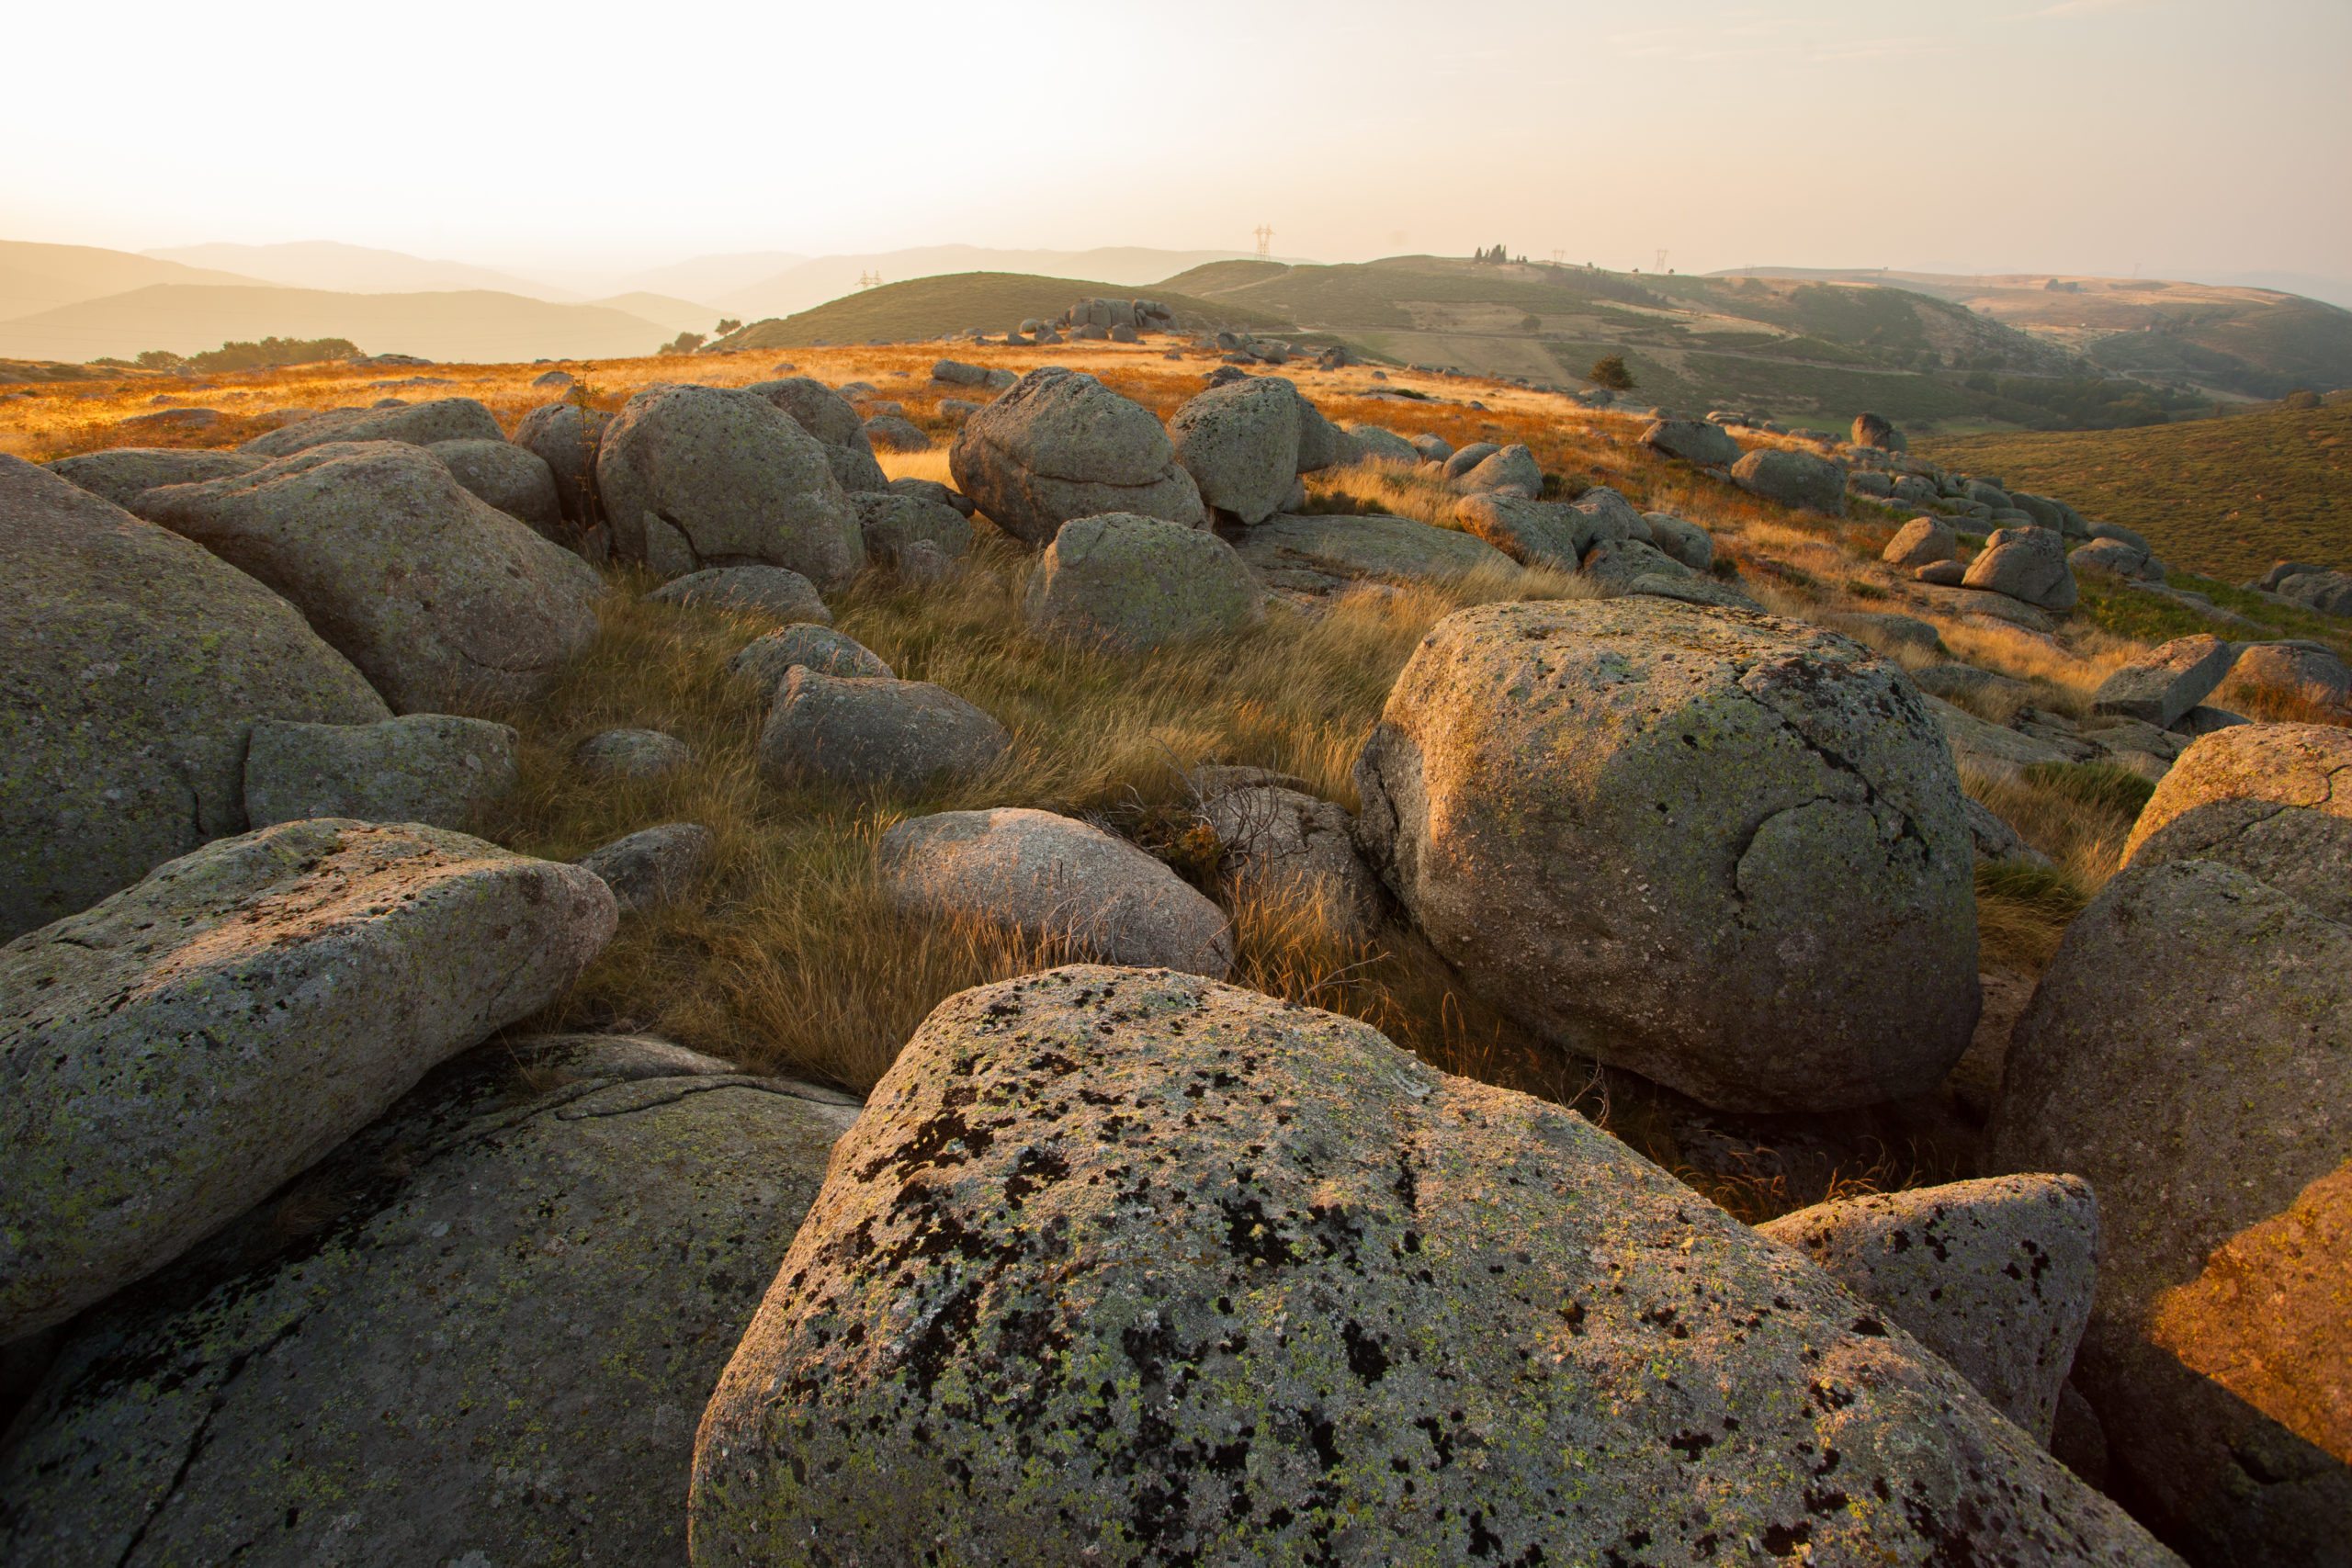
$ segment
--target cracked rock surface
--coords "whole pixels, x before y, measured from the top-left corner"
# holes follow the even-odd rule
[[[1724,1110],[1817,1110],[1883,1100],[1932,1089],[1967,1046],[1979,1008],[1972,839],[1951,757],[1922,697],[1896,668],[1838,635],[1772,616],[1644,597],[1477,606],[1440,622],[1406,665],[1356,767],[1366,854],[1437,947],[1484,997],[1568,1051],[1627,1066]]]
[[[159,863],[247,826],[243,791],[248,738],[256,721],[277,719],[365,725],[391,716],[358,670],[318,637],[290,604],[201,548],[21,459],[0,455],[0,561],[13,590],[0,601],[0,941],[75,912],[137,880]]]
[[[326,818],[293,822],[203,846],[89,910],[26,935],[0,951],[0,1140],[10,1171],[0,1190],[0,1341],[54,1324],[166,1263],[365,1125],[438,1063],[551,1000],[611,938],[616,919],[612,895],[591,872],[521,856],[452,831]]]
[[[2228,863],[2297,898],[2338,923],[2352,924],[2352,729],[2325,725],[2246,724],[2201,737],[2182,752],[2141,812],[2124,850],[2123,863],[2145,866],[2194,858]]]
[[[438,459],[418,446],[381,441],[317,446],[245,474],[148,491],[138,499],[140,514],[198,543],[290,601],[322,637],[356,665],[396,713],[448,712],[482,699],[524,702],[540,695],[594,637],[602,579],[584,561],[468,491]]]
[[[2078,1172],[2098,1192],[2101,1225],[2098,1296],[2072,1376],[2106,1429],[2116,1494],[2196,1562],[2232,1567],[2343,1562],[2352,1501],[2352,927],[2230,864],[2188,859],[2124,868],[2073,923],[2014,1033],[1990,1131],[1987,1168]]]
[[[974,989],[941,1005],[875,1091],[710,1403],[697,1439],[691,1514],[696,1563],[1556,1562],[2154,1563],[2171,1559],[1904,1332],[1793,1252],[1764,1240],[1572,1113],[1534,1099],[1437,1073],[1361,1022],[1181,974],[1077,966]]]
[[[573,1037],[489,1046],[449,1064],[294,1189],[79,1326],[0,1456],[0,1559],[57,1565],[573,1563],[624,1567],[684,1561],[686,1487],[696,1416],[820,1180],[829,1149],[856,1111],[826,1090],[732,1074],[728,1065],[655,1039]]]

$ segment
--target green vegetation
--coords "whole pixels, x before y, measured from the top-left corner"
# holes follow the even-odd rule
[[[1612,390],[1622,391],[1633,389],[1636,383],[1622,354],[1611,353],[1597,359],[1590,367],[1587,378],[1596,385]]]
[[[228,342],[218,349],[184,356],[163,350],[143,351],[134,362],[139,368],[211,374],[263,369],[353,358],[361,352],[353,343],[342,338],[296,339],[269,336],[254,342]],[[98,361],[102,364],[120,364],[117,361]]]
[[[2144,534],[2165,561],[2238,582],[2256,576],[2282,557],[2352,567],[2352,399],[2315,408],[2287,408],[2140,429],[2076,434],[2008,434],[1914,441],[1914,450],[1939,465],[1995,476],[2018,488],[2064,497],[2089,516],[2121,524]]]
[[[1192,330],[1214,327],[1279,331],[1288,326],[1285,318],[1245,307],[1204,301],[1156,286],[1145,288],[1024,274],[977,272],[913,279],[865,290],[790,316],[757,321],[719,342],[725,349],[769,349],[814,344],[920,341],[975,328],[1002,333],[1026,318],[1054,318],[1079,299],[1096,297],[1156,299],[1171,308],[1180,325]]]

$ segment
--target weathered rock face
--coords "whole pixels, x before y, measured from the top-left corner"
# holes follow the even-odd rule
[[[1645,430],[1640,444],[1665,456],[1697,465],[1725,468],[1740,459],[1741,447],[1722,427],[1702,421],[1676,419],[1655,421]]]
[[[1883,1307],[1895,1323],[1969,1379],[2004,1415],[2048,1446],[2063,1387],[2093,1303],[2098,1210],[2090,1187],[2075,1177],[2031,1175],[1995,1178],[1825,1202],[1766,1223],[1759,1233],[1800,1251],[1861,1298]]]
[[[455,398],[389,407],[327,411],[275,430],[244,444],[243,452],[262,458],[279,458],[331,443],[393,442],[422,446],[450,440],[504,440],[495,417],[477,400]]]
[[[693,761],[694,752],[689,744],[663,731],[637,728],[614,728],[595,732],[582,739],[573,749],[571,761],[575,769],[592,777],[614,781],[649,781],[662,777]]]
[[[676,901],[708,861],[714,847],[714,834],[697,823],[666,823],[629,834],[582,857],[576,863],[597,875],[611,890],[623,913],[641,911]]]
[[[1502,449],[1500,444],[1489,441],[1471,443],[1454,450],[1442,461],[1442,474],[1448,479],[1457,481],[1487,458]]]
[[[1483,572],[1507,578],[1517,575],[1517,564],[1492,545],[1457,530],[1439,528],[1410,519],[1381,515],[1282,515],[1249,530],[1237,547],[1244,561],[1271,587],[1312,593],[1330,592],[1362,581],[1442,581]]]
[[[163,1265],[367,1123],[436,1063],[551,1000],[612,935],[616,915],[609,893],[589,874],[437,829],[319,819],[282,825],[203,847],[96,907],[0,948],[0,1053],[12,1089],[0,1102],[0,1136],[11,1152],[12,1179],[0,1192],[0,1341],[53,1324]]]
[[[249,472],[265,460],[246,453],[172,448],[115,448],[58,459],[45,465],[51,473],[126,509],[141,492],[160,486],[211,479]]]
[[[876,564],[893,564],[903,548],[919,543],[932,545],[947,560],[958,559],[971,553],[975,530],[961,511],[941,499],[893,491],[876,494],[857,494],[851,498],[860,522],[867,559]]]
[[[829,624],[832,616],[813,582],[795,570],[775,566],[739,566],[704,569],[674,579],[645,596],[652,602],[690,605],[768,616],[783,622]]]
[[[449,711],[474,700],[528,701],[541,694],[594,637],[602,580],[584,562],[465,491],[440,461],[417,446],[378,442],[319,446],[238,477],[150,491],[140,499],[143,515],[197,542],[289,600],[325,640],[356,665],[396,712]]]
[[[900,414],[884,414],[866,420],[864,428],[869,446],[897,452],[917,452],[931,449],[931,437],[920,427]]]
[[[2165,1562],[2143,1532],[2003,1421],[1960,1377],[1794,1254],[1762,1240],[1568,1111],[1433,1070],[1357,1021],[1184,976],[1075,966],[962,993],[937,1010],[875,1092],[707,1411],[696,1446],[691,1529],[698,1561],[1238,1562],[1711,1562],[1736,1541],[1817,1562],[1933,1562],[1963,1541],[1975,1560],[2037,1564]]]
[[[822,1178],[830,1147],[855,1112],[802,1086],[728,1075],[728,1066],[657,1041],[573,1039],[473,1053],[430,1080],[274,1211],[265,1211],[84,1325],[47,1380],[0,1471],[0,1557],[62,1567],[198,1562],[649,1564],[683,1562],[695,1417]]]
[[[2136,822],[2123,851],[2123,864],[2149,866],[2187,860],[2215,861],[2244,871],[2340,923],[2352,924],[2352,729],[2324,725],[2247,724],[2222,728],[2191,743],[2160,781]]]
[[[718,566],[770,565],[797,570],[824,589],[842,584],[863,565],[863,548],[854,513],[831,465],[830,449],[775,404],[751,391],[673,384],[636,393],[604,433],[597,457],[597,485],[619,554],[645,561],[666,579]]]
[[[2098,1193],[2101,1219],[2098,1295],[2073,1377],[2102,1418],[2120,1495],[2195,1562],[2226,1566],[2340,1561],[2352,1508],[2352,1431],[2343,1380],[2352,1362],[2352,928],[2228,865],[2189,861],[2123,870],[2073,923],[2014,1035],[1992,1126],[1989,1168],[2079,1172]]]
[[[1210,532],[1128,513],[1072,520],[1063,525],[1030,576],[1024,609],[1029,627],[1044,637],[1136,652],[1239,631],[1263,620],[1262,593],[1235,548]]]
[[[1464,497],[1454,507],[1454,517],[1464,530],[1522,564],[1569,572],[1576,570],[1584,551],[1594,543],[1589,519],[1567,504],[1503,495],[1483,494]]]
[[[854,639],[820,625],[797,623],[758,637],[729,660],[730,671],[747,677],[772,691],[794,665],[804,665],[821,673],[850,677],[894,677],[895,671],[881,658]]]
[[[612,419],[609,414],[564,401],[534,408],[518,424],[513,437],[514,444],[530,450],[549,467],[562,517],[577,528],[595,523],[601,513],[595,484],[595,465],[603,433]]]
[[[1544,476],[1530,449],[1521,444],[1503,445],[1462,475],[1458,481],[1464,491],[1474,494],[1507,495],[1532,499],[1541,493]]]
[[[2342,617],[2352,616],[2352,573],[2339,570],[2323,570],[2290,574],[2278,581],[2276,592],[2290,602],[2317,613]]]
[[[1749,451],[1734,464],[1730,475],[1739,489],[1781,504],[1840,516],[1846,509],[1843,466],[1817,456],[1768,446]]]
[[[2290,640],[2245,644],[2218,695],[2225,706],[2253,705],[2266,699],[2291,695],[2312,702],[2340,706],[2352,705],[2352,668],[2327,645],[2311,641]]]
[[[1934,518],[1920,516],[1906,523],[1883,550],[1881,558],[1896,569],[1908,570],[1955,559],[1958,539],[1949,525]]]
[[[2162,581],[2163,567],[2143,550],[2119,539],[2096,539],[2067,553],[2070,570],[2078,576],[2087,570],[2130,581]]]
[[[1408,440],[1385,428],[1363,423],[1347,425],[1347,433],[1354,441],[1360,459],[1413,465],[1420,461],[1423,455]]]
[[[1195,481],[1177,462],[1167,433],[1147,409],[1104,388],[1092,377],[1046,367],[1031,373],[962,425],[950,452],[950,467],[957,487],[1003,530],[1034,546],[1049,543],[1064,522],[1078,517],[1125,512],[1199,527],[1207,520]]]
[[[1566,1049],[1625,1066],[1727,1110],[1817,1110],[1891,1099],[1931,1089],[1967,1046],[1978,1005],[1972,843],[1951,758],[1921,696],[1897,669],[1841,637],[1774,617],[1634,598],[1476,606],[1442,620],[1408,662],[1356,768],[1365,851],[1432,942],[1482,996]]]
[[[1065,943],[1111,963],[1169,967],[1221,978],[1231,966],[1233,949],[1226,918],[1217,907],[1136,846],[1073,818],[1023,807],[937,813],[903,821],[884,833],[876,859],[886,896],[901,911],[929,918],[968,919],[1001,925],[1039,942]]]
[[[2093,712],[2139,719],[2161,728],[2169,728],[2212,693],[2227,674],[2238,652],[2233,645],[2212,636],[2203,634],[2171,640],[2144,652],[2107,677],[2092,696]]]
[[[2041,608],[2061,613],[2072,609],[2077,601],[2077,589],[2064,554],[2062,536],[2054,531],[2033,526],[1997,529],[1988,536],[1986,547],[1969,563],[1962,581],[1967,588],[2001,593]]]
[[[1011,745],[1011,736],[994,717],[956,694],[930,682],[828,675],[802,666],[789,669],[776,689],[758,745],[761,770],[773,781],[786,785],[817,782],[912,791],[944,778],[975,777],[1001,757]]]
[[[1761,613],[1762,606],[1744,592],[1690,570],[1648,543],[1630,538],[1599,543],[1586,555],[1579,576],[1596,587],[1603,597],[1641,594]]]
[[[1200,815],[1223,851],[1222,875],[1236,896],[1273,905],[1306,903],[1317,907],[1329,928],[1357,941],[1370,937],[1378,922],[1383,900],[1379,885],[1355,848],[1351,819],[1342,807],[1295,789],[1272,785],[1250,785],[1210,792],[1200,805]]]
[[[1274,378],[1252,378],[1211,388],[1190,400],[1171,417],[1167,427],[1177,462],[1191,475],[1206,504],[1248,524],[1259,523],[1279,510],[1299,470],[1303,400],[1289,381]]]
[[[467,829],[483,807],[511,793],[517,783],[515,730],[504,725],[457,716],[419,714],[359,726],[261,720],[254,726],[243,768],[243,798],[248,822],[255,828],[311,818],[345,818],[375,822],[416,823],[448,829]]]
[[[1423,461],[1432,462],[1442,465],[1450,460],[1453,454],[1453,447],[1442,437],[1430,433],[1423,433],[1408,438],[1411,445]]]
[[[85,908],[209,839],[245,829],[243,781],[246,739],[256,719],[367,724],[390,713],[356,669],[318,637],[286,601],[192,543],[133,517],[92,493],[13,457],[0,457],[0,557],[12,590],[0,603],[0,941]]]
[[[1650,531],[1650,542],[1660,550],[1694,572],[1707,574],[1713,565],[1714,552],[1712,536],[1700,525],[1668,513],[1646,513],[1642,515]]]
[[[888,482],[873,455],[871,440],[855,408],[841,394],[808,377],[798,377],[753,384],[745,390],[761,397],[791,417],[802,429],[824,446],[827,463],[845,492],[874,492],[886,491]]]
[[[553,472],[547,462],[528,448],[503,440],[465,439],[433,443],[426,447],[469,492],[549,538],[561,539],[562,512]]]
[[[1907,450],[1907,443],[1897,429],[1882,415],[1867,412],[1857,415],[1850,428],[1849,439],[1852,446],[1897,452]]]

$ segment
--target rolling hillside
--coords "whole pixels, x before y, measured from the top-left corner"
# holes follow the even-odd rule
[[[1285,325],[1282,318],[1261,311],[1200,299],[1157,287],[1142,289],[1110,283],[1023,274],[981,272],[917,279],[857,292],[787,317],[754,321],[722,343],[729,349],[765,349],[810,344],[919,341],[978,327],[1002,333],[1027,317],[1054,317],[1078,299],[1098,296],[1149,297],[1167,303],[1185,327],[1230,326],[1249,330],[1277,330]]]
[[[107,355],[126,359],[151,348],[187,354],[265,336],[346,338],[370,353],[404,353],[438,360],[510,361],[546,357],[611,357],[649,354],[673,333],[639,317],[599,306],[554,304],[489,290],[369,295],[254,286],[233,287],[164,284],[60,307],[0,323],[0,357],[83,362]]]
[[[1106,247],[1080,251],[993,249],[966,245],[944,245],[858,254],[829,255],[805,260],[758,281],[713,297],[731,315],[748,321],[790,316],[854,293],[866,275],[877,276],[893,284],[942,276],[978,273],[1037,275],[1105,279],[1114,292],[1139,293],[1143,287],[1179,270],[1232,256],[1231,252],[1164,250],[1143,247]]]
[[[250,279],[293,288],[379,294],[490,289],[557,303],[578,303],[582,297],[520,276],[458,262],[423,258],[403,253],[322,241],[263,244],[212,243],[148,251],[145,254],[198,267],[215,268]]]
[[[1734,276],[1835,283],[1924,294],[1944,299],[2075,353],[2109,370],[2188,384],[2212,393],[2256,399],[2276,398],[2299,388],[2323,391],[2352,387],[2352,311],[2312,299],[2270,289],[2155,279],[2127,279],[2042,274],[1977,276],[1900,272],[1763,268]]]
[[[2126,525],[2146,535],[2167,562],[2236,582],[2256,576],[2280,557],[2352,568],[2352,396],[2341,396],[2317,410],[2276,409],[2145,429],[1985,435],[1915,443],[1915,450],[1935,461],[2041,493],[2062,494],[2090,515]]]
[[[178,262],[96,247],[0,241],[0,321],[159,284],[238,286],[259,281],[248,276],[187,265]]]
[[[1867,408],[1910,426],[1964,429],[2157,421],[2179,404],[2150,389],[2108,380],[2098,367],[2067,350],[1930,295],[1823,283],[1618,274],[1587,268],[1416,256],[1325,267],[1227,260],[1177,275],[1158,287],[1281,317],[1300,329],[1331,333],[1375,357],[1555,382],[1582,377],[1600,355],[1623,353],[1636,378],[1636,397],[1690,411],[1723,403],[1768,413],[1790,424],[1841,427]]]

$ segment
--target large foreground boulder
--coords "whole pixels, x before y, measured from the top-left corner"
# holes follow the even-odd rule
[[[579,528],[594,523],[601,513],[595,485],[595,464],[603,434],[612,416],[566,401],[534,408],[518,424],[512,438],[514,444],[532,452],[548,465],[556,486],[560,510],[565,521]]]
[[[243,452],[262,458],[279,458],[332,443],[393,442],[422,446],[450,440],[504,440],[504,435],[494,416],[476,399],[453,398],[383,408],[351,408],[322,412],[266,434],[244,444]]]
[[[2078,1172],[2098,1193],[2101,1222],[2098,1297],[2073,1379],[2098,1413],[2110,1446],[2114,1490],[2196,1562],[2229,1566],[2343,1562],[2352,1506],[2352,928],[2232,866],[2195,860],[2123,870],[2074,921],[2013,1036],[1991,1130],[1989,1169]]]
[[[254,726],[244,767],[243,795],[248,821],[255,828],[311,818],[346,818],[376,822],[417,823],[449,829],[468,829],[481,809],[510,794],[517,784],[517,731],[503,724],[451,715],[416,714],[367,725],[338,725],[262,719]]]
[[[127,509],[143,491],[164,485],[200,481],[250,472],[266,460],[247,453],[179,448],[114,448],[57,459],[46,465],[51,473]]]
[[[1114,513],[1135,513],[1193,526],[1205,525],[1206,515],[1195,480],[1178,464],[1167,433],[1149,411],[1107,389],[1091,376],[1049,367],[1032,371],[959,428],[949,458],[956,487],[1001,528],[1029,544],[1043,546],[1071,518]]]
[[[1768,501],[1840,517],[1845,511],[1845,471],[1842,465],[1819,457],[1781,448],[1761,447],[1747,452],[1731,467],[1731,479],[1739,488]]]
[[[774,403],[752,391],[697,386],[663,384],[635,394],[604,433],[597,457],[597,486],[619,555],[643,560],[666,580],[713,567],[764,564],[797,570],[824,589],[842,585],[863,566],[863,548],[854,514],[831,465],[827,447]]]
[[[1032,630],[1056,639],[1136,652],[1245,629],[1263,619],[1262,592],[1235,549],[1213,533],[1135,514],[1112,514],[1065,523],[1029,579],[1023,613]]]
[[[827,462],[845,493],[884,492],[889,484],[873,453],[871,439],[856,409],[840,393],[808,377],[795,377],[753,384],[744,389],[761,397],[786,413],[824,446]]]
[[[2192,742],[2165,773],[2143,809],[2122,851],[2126,865],[2152,865],[2184,860],[2217,861],[2236,867],[2340,922],[2352,924],[2352,729],[2323,725],[2247,724],[2222,729]]]
[[[10,1152],[11,1178],[0,1190],[0,1341],[53,1324],[165,1263],[363,1126],[440,1061],[551,1000],[611,937],[616,918],[611,896],[593,875],[443,830],[315,818],[209,844],[90,909],[0,948],[0,1054],[11,1091],[0,1100],[0,1141]]]
[[[149,491],[140,501],[142,514],[198,542],[291,601],[324,639],[356,665],[396,712],[450,711],[479,701],[526,702],[541,695],[594,637],[602,579],[583,561],[468,491],[431,453],[409,444],[377,442],[318,446],[243,475]]]
[[[1035,944],[1062,946],[1119,964],[1161,966],[1222,977],[1231,966],[1233,949],[1226,918],[1215,905],[1136,846],[1084,822],[1032,808],[944,812],[901,821],[882,836],[876,861],[886,897],[904,914],[1005,927]]]
[[[2048,1446],[2064,1382],[2092,1305],[2098,1232],[2097,1201],[2087,1184],[2071,1176],[2026,1175],[1995,1178],[1826,1201],[1763,1224],[1759,1233],[1800,1251],[1862,1298],[1884,1307],[1894,1322],[1967,1377],[2005,1416]]]
[[[463,439],[433,443],[426,447],[469,492],[548,537],[561,540],[563,516],[556,479],[548,464],[530,449],[504,440]]]
[[[2141,1529],[2004,1420],[1956,1373],[1794,1253],[1764,1241],[1570,1111],[1431,1069],[1361,1022],[1188,976],[1077,966],[967,991],[941,1004],[875,1091],[713,1397],[697,1438],[690,1522],[697,1562],[1696,1563],[1700,1562],[2154,1563],[2167,1560]]]
[[[258,1213],[169,1276],[84,1324],[36,1396],[0,1471],[0,1558],[62,1568],[191,1563],[363,1565],[684,1562],[694,1420],[821,1179],[830,1148],[855,1111],[808,1087],[729,1074],[727,1065],[654,1040],[560,1038],[473,1053],[429,1080],[283,1202]]]
[[[274,719],[367,725],[390,714],[356,668],[322,639],[286,600],[191,542],[131,516],[96,495],[13,457],[0,457],[0,558],[12,589],[0,602],[0,941],[85,908],[205,840],[246,829],[243,785],[246,743],[254,722]]]
[[[1818,1110],[1896,1098],[1933,1088],[1967,1045],[1978,1010],[1973,849],[1955,770],[1925,700],[1897,668],[1847,639],[1795,622],[1645,597],[1476,606],[1442,620],[1408,662],[1355,769],[1367,853],[1430,938],[1479,994],[1566,1050],[1624,1066],[1727,1110]]]
[[[1279,510],[1298,475],[1303,400],[1289,381],[1276,378],[1247,378],[1203,391],[1183,404],[1168,422],[1176,461],[1193,478],[1204,503],[1248,525],[1261,522]]]

